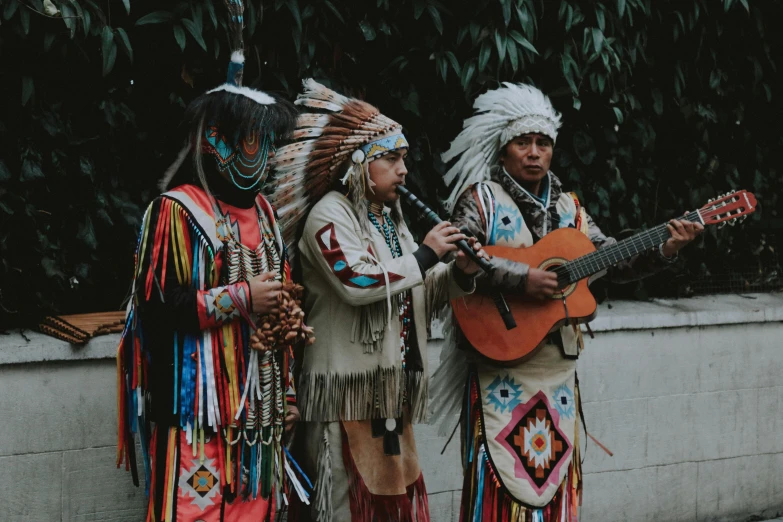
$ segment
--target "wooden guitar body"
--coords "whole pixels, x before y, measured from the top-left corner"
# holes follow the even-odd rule
[[[520,362],[534,354],[536,349],[549,332],[562,325],[589,322],[596,314],[597,304],[587,285],[587,279],[582,279],[564,288],[552,298],[544,301],[527,298],[509,291],[503,294],[508,305],[519,327],[510,330],[506,329],[493,301],[488,295],[477,293],[451,301],[454,313],[462,331],[472,346],[485,357],[502,364],[511,364]],[[563,228],[551,232],[533,246],[525,248],[491,246],[483,247],[486,252],[497,258],[503,258],[527,264],[531,267],[544,270],[551,269],[594,251],[595,247],[584,234],[572,228]]]

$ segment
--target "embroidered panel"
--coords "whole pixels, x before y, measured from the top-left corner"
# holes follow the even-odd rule
[[[346,258],[336,237],[334,223],[330,223],[316,232],[316,240],[324,257],[334,273],[337,277],[345,286],[357,288],[371,288],[384,286],[386,283],[383,273],[375,274],[364,274],[353,271]],[[390,283],[404,279],[404,277],[389,271],[388,276]]]
[[[523,393],[521,385],[515,384],[514,379],[507,374],[502,379],[498,375],[486,389],[486,403],[497,411],[503,412],[512,410],[521,402],[520,399]]]
[[[202,511],[215,504],[215,497],[219,495],[219,487],[220,483],[219,472],[215,465],[215,461],[210,459],[206,460],[202,464],[199,459],[192,459],[190,469],[182,469],[179,479],[179,485],[182,496],[188,496],[192,498],[191,504],[198,507]]]
[[[202,324],[207,324],[213,321],[220,323],[239,318],[240,312],[229,292],[227,287],[218,287],[206,291],[200,292],[202,300],[199,304],[199,313]],[[246,303],[248,299],[246,294],[244,285],[237,286],[238,297]]]
[[[492,236],[492,244],[513,244],[522,233],[523,223],[522,217],[516,205],[508,205],[498,204],[496,208],[496,213],[494,222],[495,224]]]
[[[575,401],[575,360],[563,358],[559,346],[549,344],[542,347],[533,358],[515,367],[499,367],[480,362],[476,362],[484,442],[488,456],[501,484],[518,503],[542,508],[551,501],[565,478],[574,455],[574,440],[578,410]]]
[[[572,451],[571,444],[558,428],[558,413],[550,408],[548,399],[543,392],[539,392],[526,403],[519,405],[513,410],[511,420],[505,428],[497,435],[496,440],[512,454],[515,460],[514,472],[516,477],[526,479],[540,495],[549,483],[556,486],[560,484],[559,468]]]
[[[559,415],[564,418],[571,419],[575,417],[576,408],[573,391],[569,388],[568,383],[564,383],[556,388],[552,397],[552,402]]]

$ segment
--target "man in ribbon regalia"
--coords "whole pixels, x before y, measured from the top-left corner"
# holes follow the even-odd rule
[[[186,109],[185,122],[189,130],[188,142],[160,184],[164,193],[150,204],[144,216],[137,252],[132,295],[125,329],[117,355],[119,423],[118,466],[124,461],[132,469],[134,482],[138,485],[134,433],[140,441],[149,501],[147,521],[184,521],[273,520],[276,508],[298,493],[308,497],[300,482],[306,482],[283,446],[284,428],[298,418],[291,370],[293,363],[290,346],[267,347],[254,336],[259,316],[278,316],[282,284],[291,279],[287,251],[272,207],[259,191],[266,181],[277,141],[291,134],[297,113],[293,105],[273,95],[241,85],[244,60],[242,49],[243,4],[238,0],[228,0],[232,51],[227,82],[195,99]]]
[[[300,508],[295,519],[342,522],[407,521],[430,521],[424,480],[419,464],[411,424],[423,421],[427,412],[428,382],[426,347],[429,316],[450,298],[472,291],[476,265],[459,255],[451,264],[438,261],[465,236],[446,222],[431,229],[420,246],[415,243],[403,219],[395,187],[405,183],[408,142],[398,124],[367,103],[341,95],[309,79],[296,103],[311,111],[299,116],[294,142],[280,149],[275,159],[275,188],[271,196],[278,204],[280,219],[287,233],[299,233],[298,252],[307,293],[305,308],[309,324],[317,331],[317,341],[305,349],[298,384],[298,399],[302,414],[296,441],[304,470],[316,479],[316,495],[310,508]],[[306,216],[302,229],[296,224]]]
[[[581,493],[578,427],[580,408],[576,361],[582,348],[581,331],[569,324],[550,333],[529,359],[510,368],[476,356],[465,339],[447,344],[433,382],[434,411],[450,419],[450,412],[461,411],[464,479],[460,519],[486,522],[575,522]],[[549,169],[561,118],[543,92],[529,85],[507,83],[478,97],[474,104],[475,114],[464,122],[464,127],[442,159],[453,164],[446,175],[446,183],[454,186],[446,205],[452,214],[452,223],[485,245],[516,247],[530,246],[553,230],[571,226],[585,233],[597,249],[617,243],[603,234],[572,193],[565,192],[559,179]],[[492,275],[477,277],[478,290],[499,289],[507,293],[515,292],[533,299],[548,299],[559,289],[556,274],[496,257]],[[616,264],[606,275],[616,282],[635,280],[670,266],[678,250],[702,232],[702,225],[673,219],[668,226],[672,236],[655,250]]]

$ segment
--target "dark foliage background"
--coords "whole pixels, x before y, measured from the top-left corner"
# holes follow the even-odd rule
[[[412,142],[411,183],[415,191],[437,209],[446,193],[440,178],[445,168],[437,157],[458,132],[475,96],[503,81],[530,81],[549,93],[566,124],[558,140],[553,170],[571,187],[607,232],[618,235],[665,220],[732,188],[748,188],[760,198],[760,209],[740,228],[709,232],[701,243],[684,251],[678,269],[638,285],[598,288],[598,296],[692,295],[700,282],[730,280],[735,290],[777,289],[781,235],[781,72],[783,4],[770,0],[696,0],[684,3],[641,0],[477,0],[465,3],[430,0],[265,0],[249,0],[246,14],[249,54],[245,78],[294,98],[303,76],[312,76],[349,94],[364,97],[403,124]],[[155,183],[177,152],[183,136],[177,125],[187,101],[223,80],[228,57],[224,3],[214,0],[163,2],[148,0],[1,0],[0,5],[0,281],[0,322],[6,325],[27,325],[49,312],[72,313],[120,308],[128,291],[137,232],[144,207],[156,194]]]

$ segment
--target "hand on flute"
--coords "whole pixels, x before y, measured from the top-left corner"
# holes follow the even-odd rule
[[[467,238],[458,228],[453,226],[448,221],[442,221],[430,230],[422,243],[432,249],[440,260],[446,253],[458,250],[455,242]]]
[[[458,269],[468,275],[473,275],[481,269],[474,261],[467,257],[464,252],[460,251],[456,257],[455,263]],[[490,257],[482,248],[481,244],[477,240],[476,238],[470,238],[466,240],[468,244],[479,257],[489,261]]]

